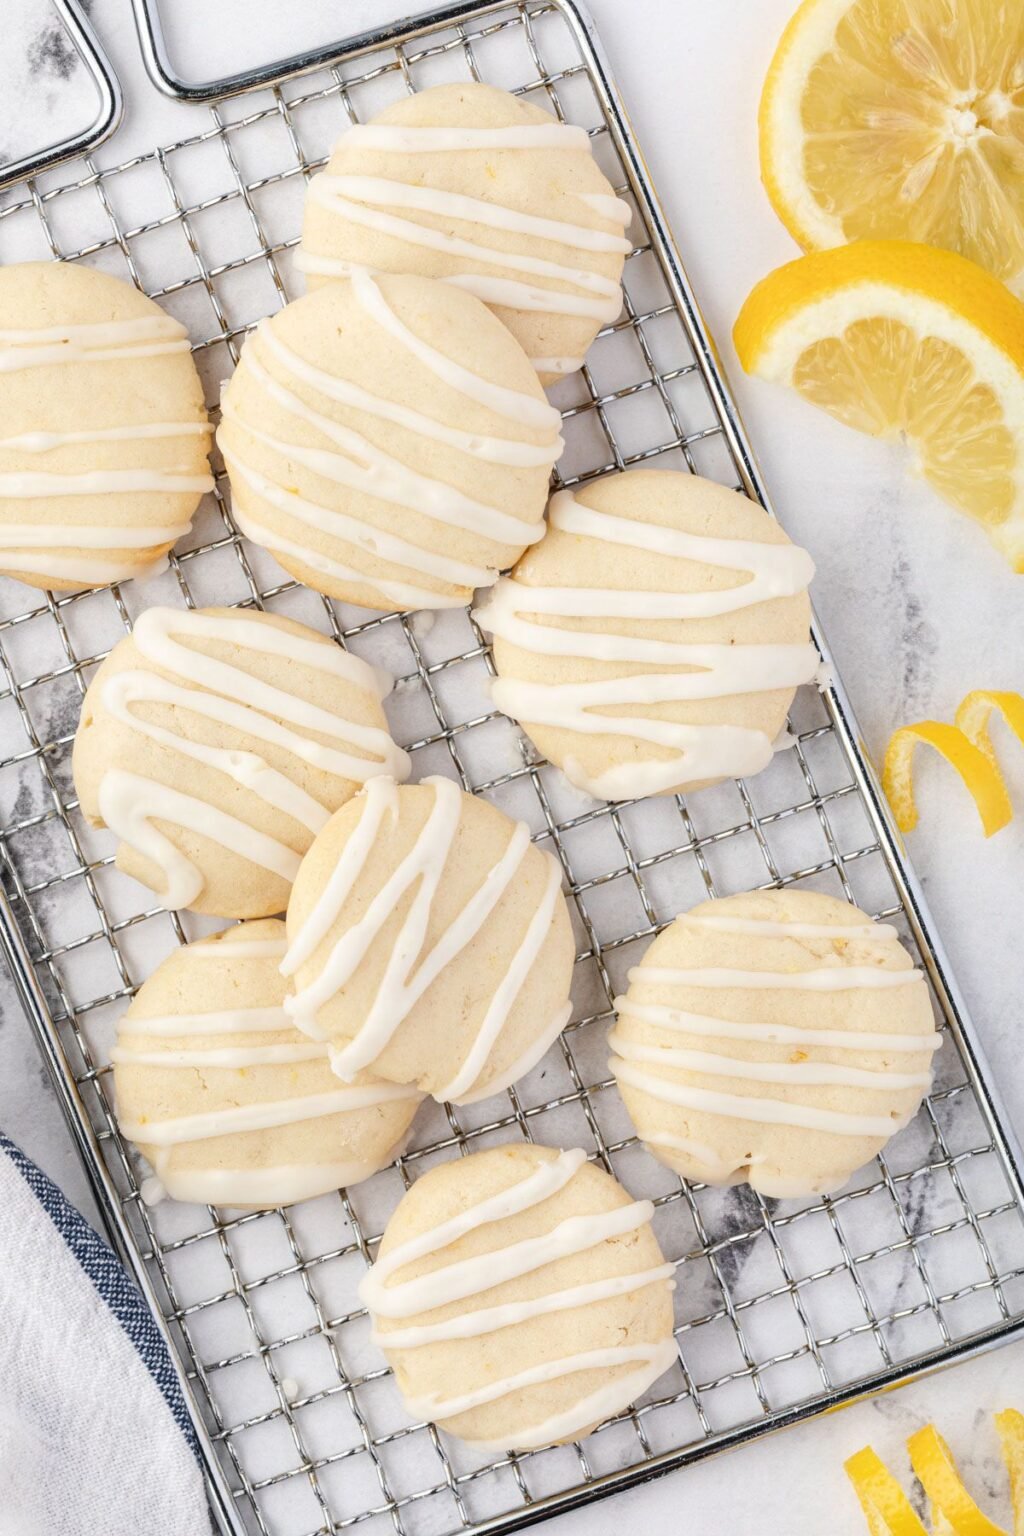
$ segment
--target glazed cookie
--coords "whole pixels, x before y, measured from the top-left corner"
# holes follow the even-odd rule
[[[363,794],[333,817],[302,862],[287,913],[289,948],[283,971],[295,979],[296,993],[287,1003],[295,1023],[313,1038],[330,1041],[334,1071],[345,1080],[364,1068],[395,1083],[411,1083],[438,1099],[466,1105],[501,1090],[533,1067],[568,1020],[574,944],[556,860],[531,844],[529,829],[445,778],[429,778],[419,785],[400,787],[384,779],[371,780]]]
[[[164,905],[227,917],[260,917],[283,911],[302,855],[333,812],[373,775],[406,776],[409,758],[391,741],[381,703],[391,681],[322,635],[285,617],[235,609],[181,610],[151,607],[100,666],[86,694],[73,752],[74,781],[84,815],[93,826],[107,826],[120,838],[116,866],[155,891]]]
[[[717,484],[680,471],[631,470],[553,496],[547,535],[497,587],[475,617],[494,637],[494,703],[523,726],[542,754],[594,798],[616,800],[697,789],[727,778],[754,774],[769,763],[797,685],[815,678],[820,660],[808,637],[810,611],[805,589],[814,569],[810,559],[757,504]]]
[[[415,1116],[420,1094],[364,1075],[353,1085],[341,1085],[330,1069],[327,1052],[292,1027],[283,1007],[286,985],[278,969],[285,950],[285,926],[277,919],[243,924],[171,953],[141,988],[121,1022],[112,1056],[118,1120],[123,1135],[137,1144],[152,1165],[164,1191],[174,1199],[216,1205],[263,1207],[294,1203],[363,1180],[393,1160]]]
[[[616,320],[621,308],[620,278],[630,243],[623,233],[631,214],[597,166],[586,130],[558,122],[549,113],[494,86],[470,82],[434,87],[396,102],[367,124],[352,126],[343,133],[326,170],[310,182],[299,262],[311,288],[348,274],[353,266],[426,275],[464,289],[486,302],[521,344],[546,382],[577,369],[600,327]]]
[[[93,587],[149,573],[188,528],[202,493],[213,489],[207,458],[211,435],[202,392],[185,329],[139,290],[104,273],[74,263],[36,262],[0,267],[0,572],[38,588],[62,591]]]
[[[549,473],[561,447],[558,414],[549,406],[522,350],[499,322],[472,295],[423,278],[358,274],[290,304],[259,326],[247,342],[225,394],[218,440],[230,475],[234,518],[242,532],[271,551],[287,571],[317,590],[361,606],[385,610],[460,606],[541,537]]]
[[[934,1027],[927,986],[891,926],[874,922],[856,907],[834,897],[791,889],[753,893],[703,903],[680,917],[655,940],[631,975],[627,995],[616,1000],[618,1019],[611,1041],[613,1071],[638,1134],[657,1158],[688,1179],[719,1185],[746,1181],[763,1195],[783,1197],[834,1192],[912,1119],[931,1083],[930,1061],[941,1040]]]
[[[521,1451],[577,1440],[636,1399],[676,1361],[672,1297],[674,1267],[664,1261],[651,1225],[652,1203],[633,1200],[613,1178],[586,1161],[586,1152],[520,1144],[502,1146],[436,1166],[413,1184],[388,1222],[376,1262],[359,1287],[379,1344],[392,1367],[409,1415],[431,1421],[483,1452]]]

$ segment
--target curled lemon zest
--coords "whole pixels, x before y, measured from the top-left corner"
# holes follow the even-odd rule
[[[998,766],[988,727],[992,710],[998,711],[1019,742],[1024,746],[1024,696],[1018,693],[1005,691],[975,690],[964,697],[956,712],[955,723],[971,743],[984,753],[994,765]]]
[[[912,761],[915,748],[920,744],[930,745],[957,771],[975,802],[987,838],[1012,820],[1013,808],[1003,779],[993,755],[971,741],[959,726],[935,721],[923,721],[899,728],[892,736],[885,754],[882,777],[883,790],[892,808],[900,831],[906,834],[917,826],[918,814],[913,792]]]
[[[914,1471],[936,1510],[941,1512],[957,1536],[1009,1536],[1005,1529],[990,1520],[971,1497],[960,1478],[947,1445],[933,1425],[929,1424],[912,1436],[907,1443]]]
[[[867,1520],[870,1536],[928,1536],[926,1529],[910,1503],[896,1479],[871,1447],[865,1447],[848,1459],[844,1464]]]
[[[1009,1478],[1011,1505],[1013,1512],[1013,1536],[1024,1536],[1024,1414],[1015,1409],[1008,1409],[995,1414],[995,1421],[1003,1456]]]

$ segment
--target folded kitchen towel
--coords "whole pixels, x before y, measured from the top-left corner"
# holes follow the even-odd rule
[[[116,1256],[54,1185],[15,1145],[0,1135],[0,1536],[208,1536],[210,1519],[192,1426],[166,1345],[144,1301]]]

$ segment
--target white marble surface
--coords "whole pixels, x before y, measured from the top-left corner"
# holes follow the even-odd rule
[[[902,451],[853,436],[783,393],[743,378],[731,348],[729,329],[748,288],[769,268],[798,254],[758,185],[755,117],[760,80],[794,0],[592,0],[592,8],[690,273],[722,352],[778,508],[790,532],[811,548],[818,565],[817,606],[871,750],[877,757],[895,723],[925,715],[950,716],[962,694],[974,686],[1021,688],[1024,624],[1020,585],[977,533],[906,476]],[[557,1523],[558,1535],[604,1536],[623,1524],[668,1532],[685,1523],[709,1536],[820,1536],[864,1528],[839,1468],[842,1458],[868,1440],[901,1468],[905,1435],[925,1418],[937,1418],[981,1488],[997,1482],[994,1435],[983,1416],[1015,1400],[1024,1407],[1024,1346],[1017,1346],[627,1495]],[[919,773],[922,824],[910,847],[956,974],[969,1001],[1012,1116],[1024,1130],[1024,1093],[1019,1070],[1019,902],[1024,854],[1024,819],[986,845],[968,800],[940,765],[922,760]],[[173,10],[182,66],[206,74],[327,37],[339,27],[338,8],[325,0],[306,0],[300,11],[261,0],[182,0]],[[0,101],[0,156],[31,148],[44,110],[47,124],[70,119],[85,100],[59,46],[39,32],[44,0],[17,0],[5,8]],[[87,1209],[88,1194],[39,1059],[8,985],[0,989],[0,1123]],[[161,119],[177,110],[140,84],[127,0],[92,0],[91,15],[125,83],[129,106],[123,141],[151,142]],[[1015,799],[1024,807],[1024,772],[1019,751],[1000,738]],[[398,8],[380,0],[345,6],[346,21],[380,20]]]

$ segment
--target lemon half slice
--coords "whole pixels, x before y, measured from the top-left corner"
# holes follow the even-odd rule
[[[900,238],[946,247],[979,262],[1015,288],[1024,284],[1024,6],[997,0],[804,0],[784,32],[765,81],[759,118],[762,178],[777,213],[804,249],[823,249],[861,238]]]
[[[954,507],[979,521],[1015,569],[1024,572],[1024,305],[978,265],[947,251],[901,241],[862,241],[805,256],[778,269],[753,288],[735,324],[734,339],[741,364],[750,373],[789,385],[847,425],[876,436],[906,441],[914,453],[915,467]]]

